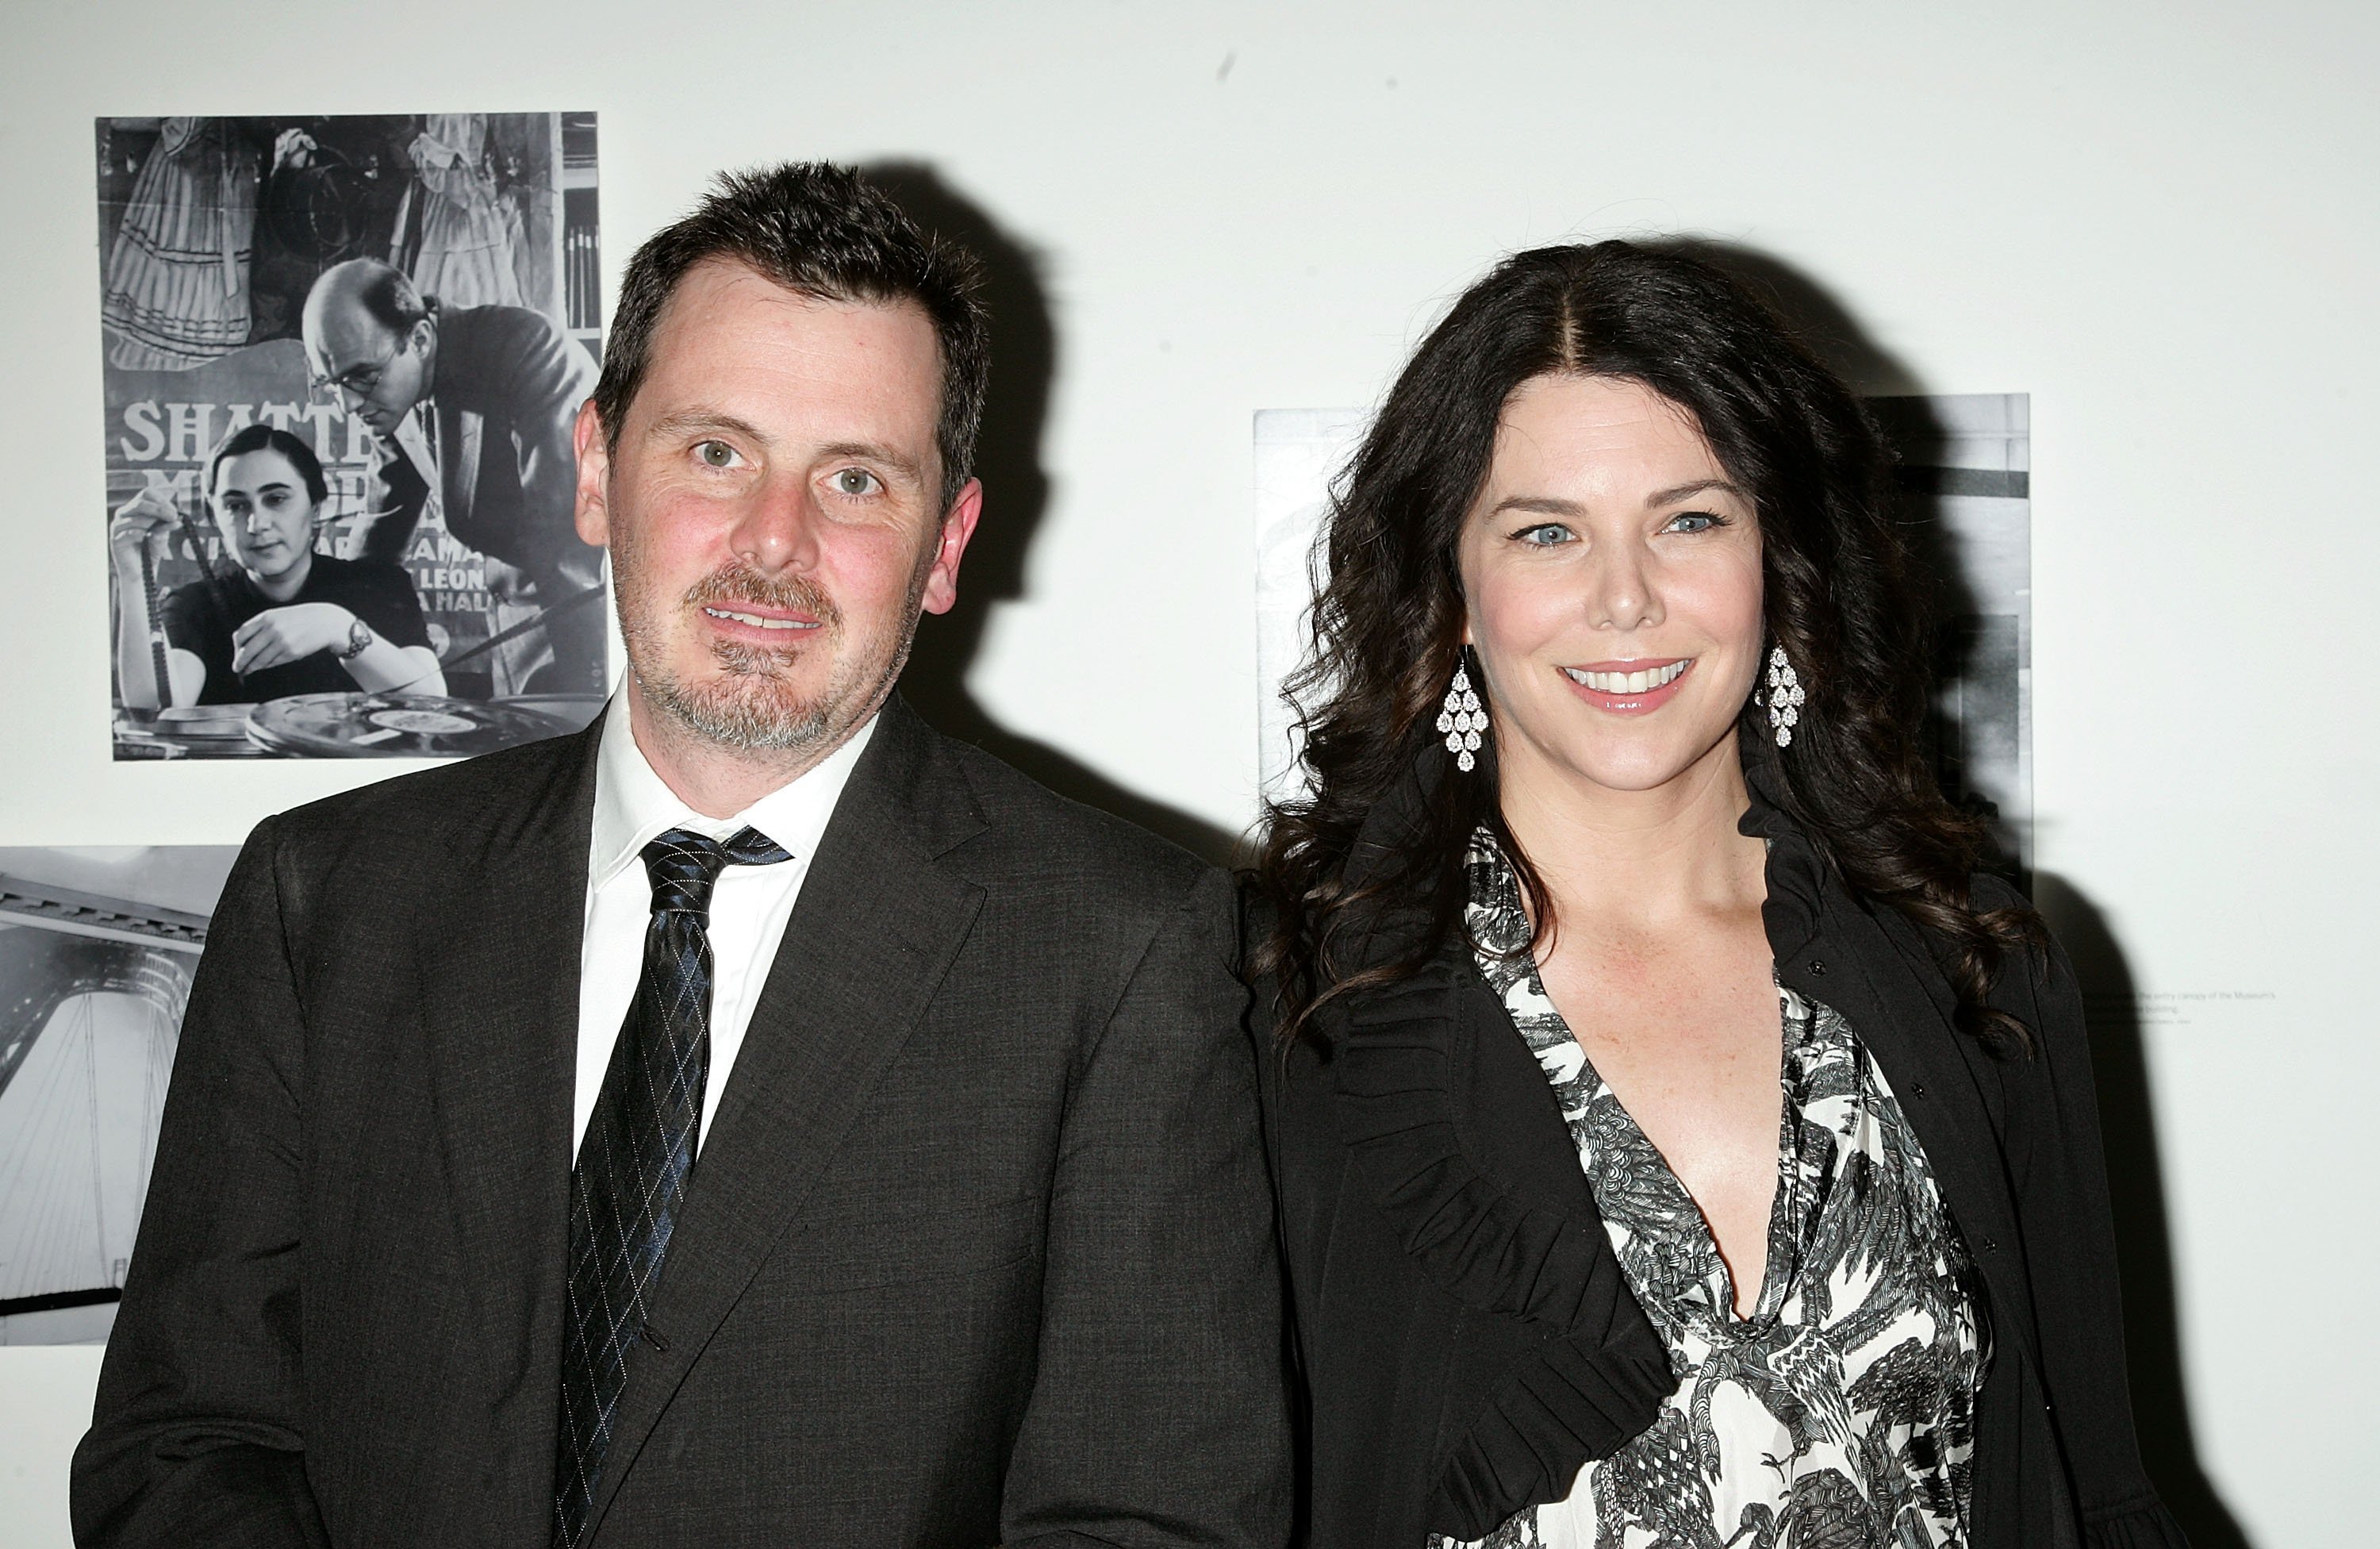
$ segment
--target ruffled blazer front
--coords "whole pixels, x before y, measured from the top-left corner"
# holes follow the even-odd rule
[[[1422,1549],[1429,1533],[1480,1539],[1522,1507],[1561,1498],[1585,1462],[1608,1456],[1651,1422],[1679,1379],[1611,1250],[1552,1090],[1463,943],[1451,942],[1410,980],[1334,1002],[1312,1034],[1283,1047],[1259,1016],[1261,1081],[1292,1299],[1304,1448],[1305,1542],[1317,1549]],[[1765,921],[1781,982],[1850,1018],[1906,1105],[1949,1211],[1976,1257],[1998,1351],[1979,1399],[1973,1542],[1995,1549],[2174,1549],[2185,1543],[2140,1470],[2125,1383],[2113,1243],[2079,999],[2063,959],[2010,964],[1993,998],[2034,1030],[2035,1055],[1999,1057],[1950,1026],[1955,996],[1924,938],[1896,912],[1859,902],[1785,811],[1774,758],[1745,738],[1753,803],[1741,826],[1770,844]],[[1419,785],[1376,809],[1356,851],[1369,854],[1405,828]],[[1979,902],[2007,884],[1978,877]]]

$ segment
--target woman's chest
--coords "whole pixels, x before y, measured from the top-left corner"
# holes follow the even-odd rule
[[[1750,933],[1727,933],[1679,951],[1624,949],[1582,940],[1549,953],[1537,972],[1544,996],[1608,1091],[1693,1198],[1730,1262],[1750,1272],[1738,1277],[1756,1285],[1777,1175],[1780,1048],[1778,996],[1767,945],[1755,923]],[[1678,959],[1693,950],[1692,965]]]

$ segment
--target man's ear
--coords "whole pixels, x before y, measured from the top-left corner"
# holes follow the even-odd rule
[[[969,480],[942,518],[922,599],[923,611],[939,615],[948,612],[957,601],[957,581],[962,557],[981,513],[982,491],[979,480]]]
[[[574,427],[574,449],[577,470],[574,518],[576,529],[583,541],[595,546],[609,546],[608,504],[609,450],[603,426],[592,398],[580,407]]]

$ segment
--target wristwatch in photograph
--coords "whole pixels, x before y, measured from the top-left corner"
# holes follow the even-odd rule
[[[352,621],[347,641],[345,647],[334,653],[336,660],[343,662],[351,661],[368,648],[376,638],[366,623],[359,617]]]

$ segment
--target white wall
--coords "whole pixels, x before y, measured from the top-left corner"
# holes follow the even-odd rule
[[[2380,1158],[2363,1100],[2380,1073],[2350,953],[2369,959],[2380,764],[2368,678],[2380,653],[2370,429],[2380,418],[2372,198],[2380,17],[2368,6],[1698,4],[1170,6],[454,4],[253,11],[119,1],[14,9],[0,29],[0,844],[230,842],[275,808],[391,771],[297,763],[170,767],[108,762],[92,116],[106,114],[593,108],[601,113],[604,251],[610,272],[717,166],[789,155],[921,161],[1040,258],[1056,354],[1040,460],[1050,494],[1014,595],[993,604],[967,683],[986,715],[1132,793],[1226,831],[1249,820],[1256,773],[1248,448],[1257,408],[1370,402],[1432,312],[1501,250],[1578,234],[1699,231],[1773,254],[1832,295],[1915,389],[2034,395],[2039,859],[2061,909],[2164,1013],[2113,1043],[2131,1246],[2153,1345],[2169,1306],[2180,1361],[2140,1378],[2173,1493],[2202,1502],[2174,1445],[2192,1431],[2209,1487],[2258,1545],[2362,1543],[2363,1397],[2380,1380],[2380,1350],[2351,1335],[2380,1258],[2345,1209]],[[64,1448],[88,1409],[89,1356],[0,1349],[0,1519],[12,1543],[58,1543]]]

